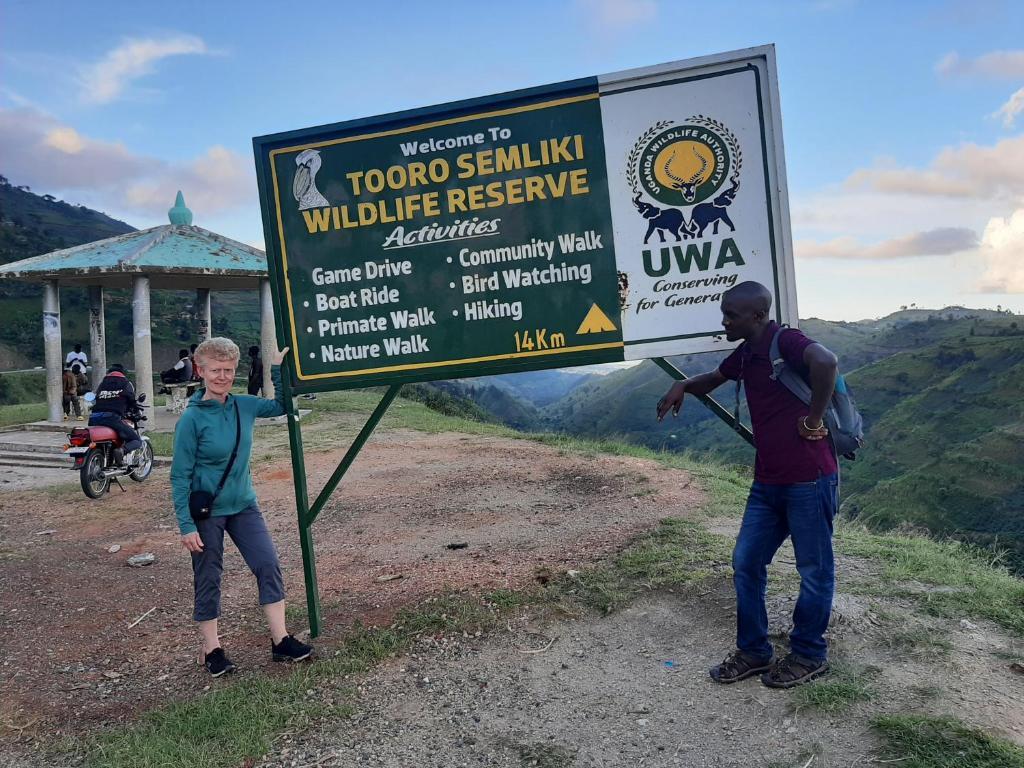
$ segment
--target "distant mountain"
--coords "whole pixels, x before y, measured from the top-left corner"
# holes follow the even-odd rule
[[[33,194],[28,187],[12,186],[5,177],[0,176],[0,265],[65,248],[134,231],[130,225],[83,206],[70,204],[48,195]]]

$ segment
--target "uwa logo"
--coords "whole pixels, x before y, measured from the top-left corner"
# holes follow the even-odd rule
[[[742,164],[742,153],[737,139],[724,124],[710,117],[695,114],[679,125],[670,120],[658,121],[640,136],[627,157],[627,177],[633,191],[633,203],[638,212],[649,223],[643,242],[647,244],[651,235],[657,231],[661,242],[666,242],[666,231],[677,240],[702,237],[709,226],[716,235],[720,224],[728,225],[733,232],[736,227],[727,213],[739,190],[739,175]],[[683,208],[692,206],[688,220]],[[643,199],[645,195],[655,200],[660,206]]]

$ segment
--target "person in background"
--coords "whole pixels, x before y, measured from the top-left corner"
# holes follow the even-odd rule
[[[68,353],[65,360],[65,365],[70,366],[77,362],[84,368],[87,368],[88,364],[87,354],[82,351],[82,344],[75,344],[72,352]]]
[[[273,661],[300,661],[313,655],[313,648],[288,633],[285,616],[285,591],[277,553],[258,504],[249,467],[256,418],[284,415],[285,409],[279,364],[289,348],[274,354],[271,373],[277,392],[276,400],[230,394],[240,356],[238,346],[228,338],[215,337],[201,343],[195,352],[196,366],[205,385],[192,396],[176,427],[170,480],[174,507],[183,547],[191,553],[194,582],[194,619],[199,625],[205,667],[214,678],[236,669],[221,647],[218,629],[221,602],[221,584],[225,532],[229,535],[255,577],[261,603],[270,629]],[[196,490],[216,493],[209,517],[192,518],[189,495]]]
[[[78,382],[76,377],[69,365],[65,365],[62,376],[62,400],[64,416],[63,420],[68,422],[72,408],[77,421],[83,421],[77,389],[78,389]]]
[[[192,358],[188,350],[182,348],[178,353],[178,359],[174,366],[160,374],[162,383],[166,384],[191,382],[193,375],[193,367]]]
[[[190,345],[189,352],[189,357],[192,368],[192,381],[201,381],[201,378],[195,364],[195,352],[197,348],[197,344],[194,343]]]
[[[248,385],[247,390],[249,395],[257,395],[262,391],[263,385],[263,362],[260,356],[260,350],[259,346],[253,345],[248,348],[248,355],[250,359],[250,363],[248,373]]]
[[[75,377],[76,383],[76,392],[79,399],[89,391],[89,383],[86,375],[84,366],[77,362],[71,365],[71,371]]]
[[[133,428],[123,421],[128,410],[138,406],[133,385],[126,376],[124,366],[115,363],[109,367],[106,375],[97,389],[93,409],[88,422],[89,426],[106,426],[115,431],[124,441],[123,447],[126,464],[137,465],[141,460],[143,443],[138,434]]]

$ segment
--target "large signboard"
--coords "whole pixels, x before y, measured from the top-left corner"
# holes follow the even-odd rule
[[[773,290],[777,320],[795,323],[796,313],[774,49],[765,47],[406,112],[256,138],[254,144],[269,263],[277,313],[294,351],[293,386],[300,392],[686,354],[725,348],[718,307],[722,292],[741,281],[756,280]]]

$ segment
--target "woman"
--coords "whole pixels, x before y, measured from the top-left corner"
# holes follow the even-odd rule
[[[299,661],[309,657],[314,649],[288,634],[285,619],[284,587],[276,551],[256,499],[249,470],[255,418],[284,415],[285,410],[279,365],[288,348],[273,355],[272,377],[277,400],[230,394],[239,360],[239,348],[228,338],[210,338],[195,349],[195,366],[205,386],[192,396],[176,427],[171,479],[174,504],[183,546],[191,553],[195,588],[194,619],[199,623],[206,669],[215,677],[236,670],[219,643],[218,627],[224,534],[226,530],[257,580],[260,599],[271,633],[271,653],[274,661]],[[192,519],[189,498],[193,491],[216,493],[207,519]],[[237,447],[237,452],[233,464],[230,458]]]

